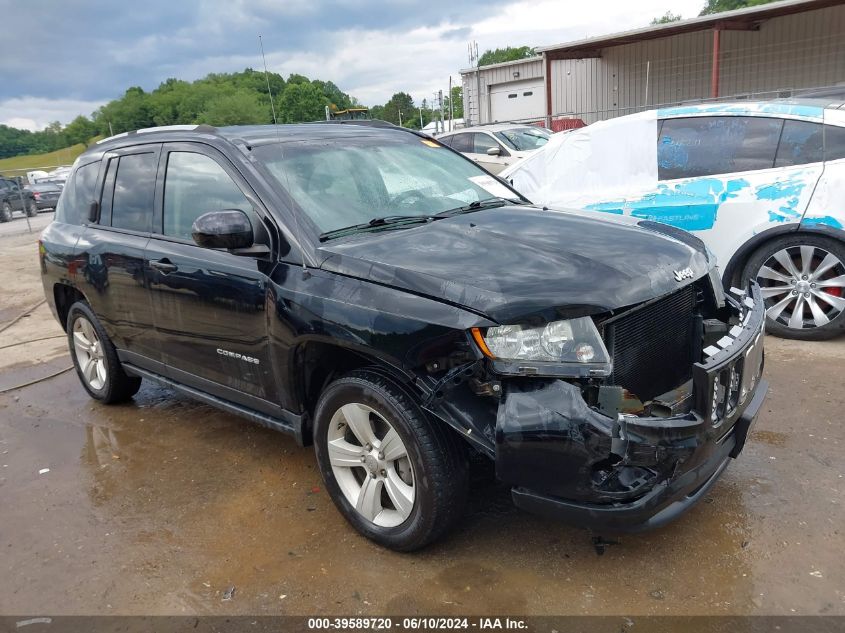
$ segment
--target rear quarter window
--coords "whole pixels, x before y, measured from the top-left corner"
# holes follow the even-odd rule
[[[806,164],[823,161],[824,152],[824,128],[821,124],[804,121],[792,120],[785,120],[776,158],[775,166],[782,167]]]
[[[825,160],[836,160],[845,158],[845,127],[830,125],[825,125],[824,152]]]
[[[98,161],[79,166],[66,184],[57,203],[55,212],[57,221],[79,225],[87,223],[91,204],[96,200],[95,189],[101,162]]]

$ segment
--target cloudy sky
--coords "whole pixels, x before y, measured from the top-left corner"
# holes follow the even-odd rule
[[[147,0],[129,3],[106,0],[0,0],[3,27],[0,49],[0,123],[38,130],[54,119],[66,123],[79,114],[88,114],[109,100],[120,96],[127,87],[137,85],[149,91],[169,77],[192,80],[211,72],[237,71],[246,67],[261,68],[257,37],[262,34],[269,68],[286,76],[294,72],[333,82],[368,106],[385,102],[395,91],[407,91],[418,101],[448,87],[449,76],[459,81],[459,70],[468,66],[467,43],[475,39],[480,50],[511,45],[546,45],[640,27],[669,10],[688,18],[697,15],[705,0],[592,0],[588,2],[565,0],[445,0],[374,2],[346,0]]]

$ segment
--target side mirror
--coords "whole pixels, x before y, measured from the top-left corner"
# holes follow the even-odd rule
[[[487,155],[494,156],[498,156],[501,154],[501,150],[498,146],[494,146],[487,149]]]
[[[253,244],[254,238],[252,225],[248,217],[243,211],[235,209],[228,209],[205,213],[197,218],[194,222],[191,230],[193,239],[199,246],[207,248],[243,249],[250,248]]]

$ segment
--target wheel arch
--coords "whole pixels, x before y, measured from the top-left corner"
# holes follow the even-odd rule
[[[723,285],[726,289],[740,282],[738,278],[750,256],[759,248],[766,243],[779,237],[805,234],[829,237],[845,243],[845,230],[822,224],[797,224],[793,223],[772,228],[757,234],[751,239],[744,243],[734,254],[723,271],[722,277]]]
[[[314,412],[320,395],[328,384],[337,378],[354,370],[365,369],[376,373],[392,381],[418,403],[422,392],[414,384],[415,376],[393,363],[368,351],[342,345],[332,341],[309,341],[299,345],[294,356],[299,376],[297,387],[298,398],[302,409],[306,414],[308,428],[303,429],[303,438],[310,441]]]
[[[77,301],[84,301],[88,303],[84,294],[76,287],[67,283],[56,282],[53,287],[53,295],[57,317],[61,325],[62,329],[66,331],[68,314],[71,306]]]
[[[800,229],[800,225],[795,223],[776,226],[756,234],[740,246],[722,270],[722,282],[725,290],[740,283],[739,277],[749,257],[763,244],[776,238],[797,233]]]

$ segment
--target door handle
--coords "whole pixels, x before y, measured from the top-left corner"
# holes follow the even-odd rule
[[[164,259],[150,261],[150,266],[155,269],[163,273],[168,273],[176,271],[178,268],[178,266],[169,261],[167,258],[162,258]]]

